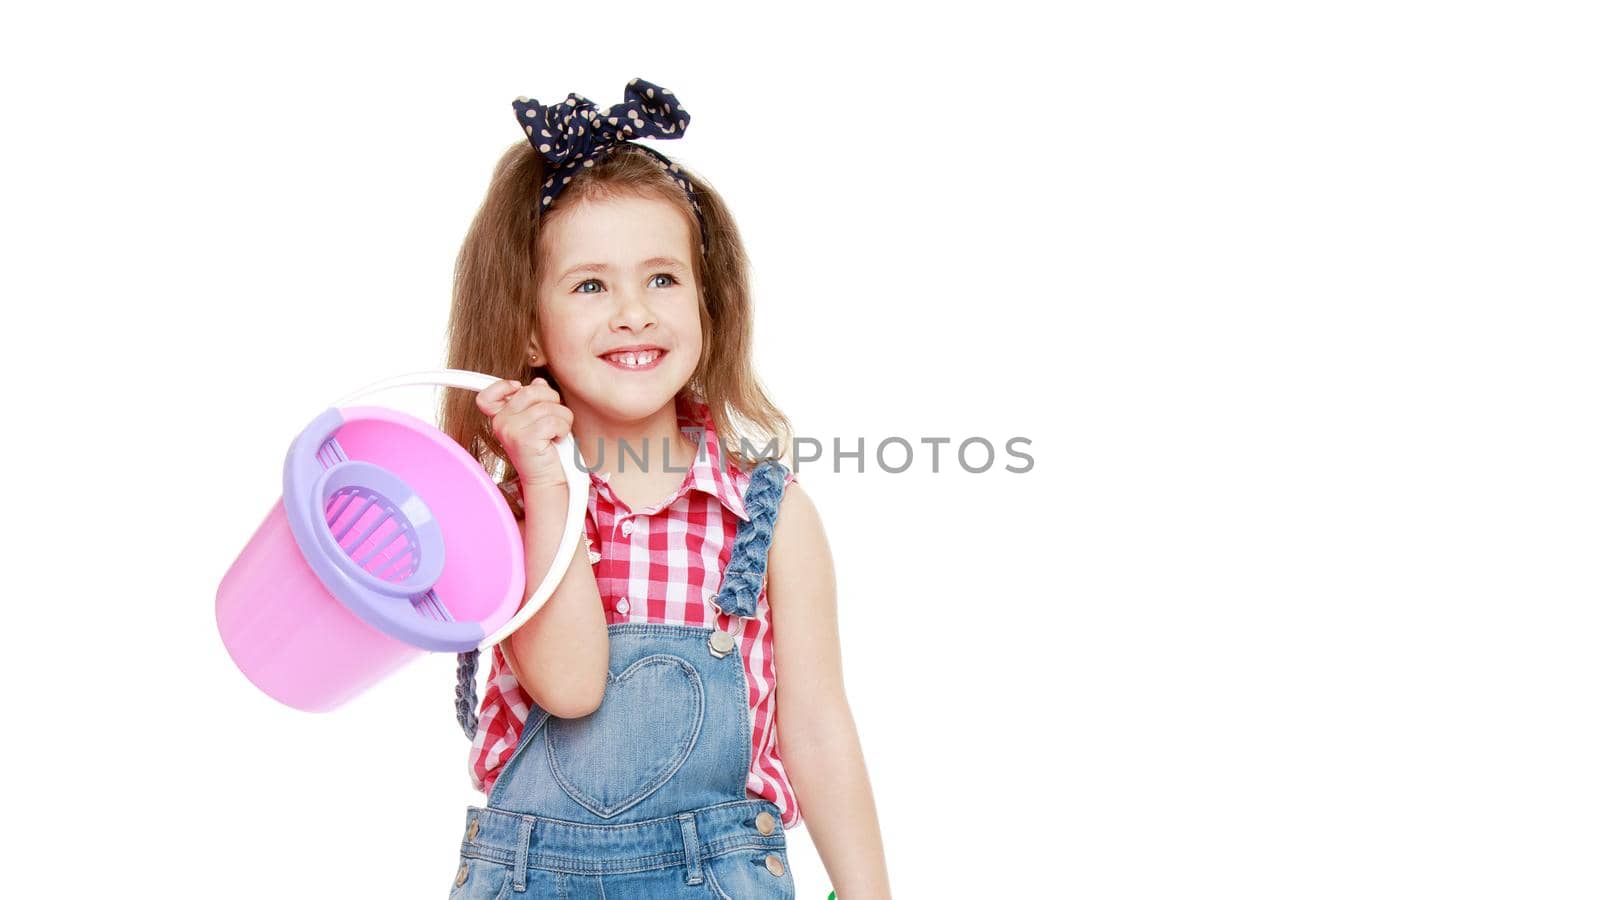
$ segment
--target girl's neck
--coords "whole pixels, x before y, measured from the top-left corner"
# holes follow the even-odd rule
[[[669,492],[683,477],[684,472],[694,463],[699,447],[694,438],[679,429],[676,402],[670,402],[659,410],[640,420],[625,421],[610,419],[583,405],[569,405],[574,415],[572,432],[586,467],[609,480],[619,475],[634,484],[670,483]]]

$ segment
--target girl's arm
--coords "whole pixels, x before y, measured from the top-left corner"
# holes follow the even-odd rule
[[[582,717],[596,710],[603,699],[609,655],[608,638],[597,584],[584,542],[580,540],[566,573],[552,596],[528,621],[499,645],[523,690],[543,709],[561,718]],[[522,521],[529,589],[537,585],[560,544],[570,490],[566,484],[532,485],[522,483],[524,517]]]
[[[779,751],[796,793],[800,808],[839,900],[875,900],[890,897],[886,865],[874,803],[860,744],[844,691],[832,560],[818,512],[797,482],[787,485],[769,550],[767,597],[773,624]]]

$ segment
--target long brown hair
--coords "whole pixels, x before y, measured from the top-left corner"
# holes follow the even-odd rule
[[[544,159],[524,140],[507,150],[496,165],[484,202],[475,216],[457,257],[447,338],[447,366],[513,379],[525,384],[540,376],[561,392],[549,369],[530,365],[527,354],[530,333],[542,348],[535,298],[542,255],[539,238],[543,223],[587,198],[633,195],[664,199],[679,207],[690,223],[691,234],[699,234],[692,209],[682,189],[647,154],[623,147],[578,173],[540,217],[534,214],[539,190],[548,173]],[[708,183],[680,163],[680,176],[691,182],[707,229],[707,250],[692,263],[701,291],[702,352],[695,371],[684,390],[706,402],[728,458],[747,471],[763,459],[782,459],[792,443],[792,425],[766,394],[755,374],[751,360],[752,322],[747,256],[734,219],[720,196]],[[444,393],[439,412],[440,428],[503,480],[515,479],[515,470],[471,394],[461,390]],[[745,454],[746,445],[764,455]]]

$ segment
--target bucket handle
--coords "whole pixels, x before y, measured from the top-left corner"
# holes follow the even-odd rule
[[[489,650],[521,627],[553,594],[575,558],[576,547],[584,529],[590,478],[578,465],[581,455],[568,434],[555,442],[557,453],[567,477],[569,500],[564,530],[553,564],[543,580],[527,598],[517,613],[503,626],[479,644],[478,651]],[[401,374],[372,383],[340,399],[334,406],[346,406],[376,392],[402,386],[435,385],[480,392],[502,378],[463,369],[434,369]],[[559,563],[567,559],[567,566]]]

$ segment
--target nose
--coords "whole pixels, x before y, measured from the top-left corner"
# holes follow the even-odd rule
[[[636,332],[655,324],[655,317],[642,289],[634,288],[618,288],[613,295],[617,298],[617,305],[610,323],[613,330],[630,330]]]

